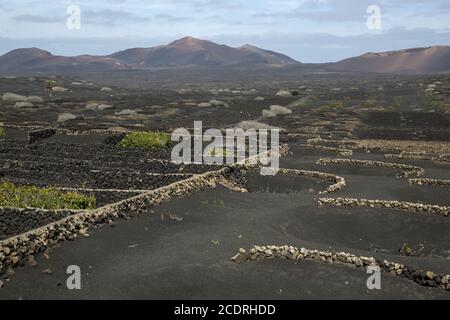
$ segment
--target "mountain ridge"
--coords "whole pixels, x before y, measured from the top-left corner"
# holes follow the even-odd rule
[[[202,40],[191,37],[184,37],[168,44],[145,48],[131,48],[119,51],[103,56],[88,55],[70,56],[64,56],[54,55],[48,51],[34,47],[30,48],[21,48],[13,50],[0,57],[0,73],[31,73],[35,72],[48,73],[55,73],[93,71],[138,70],[147,70],[163,68],[208,67],[226,67],[235,66],[245,68],[255,67],[294,66],[307,66],[284,54],[259,48],[250,44],[246,44],[239,47],[233,47],[207,40]],[[434,46],[404,49],[380,52],[368,52],[359,56],[348,58],[334,63],[310,64],[319,68],[334,72],[392,73],[411,73],[416,74],[450,72],[450,46],[441,46]]]
[[[119,51],[106,56],[83,55],[66,57],[54,55],[47,51],[37,48],[23,48],[13,50],[0,57],[0,72],[56,72],[60,70],[69,71],[97,71],[139,69],[148,69],[166,67],[215,66],[250,65],[254,66],[261,65],[265,66],[278,65],[299,64],[299,62],[283,54],[255,47],[251,51],[246,47],[235,48],[225,45],[220,45],[208,40],[202,40],[191,37],[186,37],[164,45],[146,48],[132,48]]]

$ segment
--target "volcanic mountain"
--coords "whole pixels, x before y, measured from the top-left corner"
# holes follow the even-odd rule
[[[36,48],[16,49],[0,57],[0,73],[48,72],[57,73],[71,72],[121,70],[128,69],[147,69],[165,67],[179,67],[200,66],[204,67],[240,65],[251,66],[261,65],[265,66],[297,64],[300,63],[284,55],[274,52],[247,45],[237,48],[217,44],[211,41],[201,40],[190,37],[186,37],[166,45],[148,48],[133,48],[111,54],[107,56],[97,56],[85,55],[73,57],[57,56],[43,50]]]
[[[331,64],[329,68],[338,71],[368,72],[383,73],[425,73],[450,72],[450,46],[432,46],[430,47],[409,49],[377,53],[368,53],[361,56],[347,59]]]
[[[198,66],[224,66],[244,64],[247,65],[279,65],[296,64],[298,62],[284,55],[274,52],[247,45],[237,48],[230,47],[225,45],[220,45],[210,41],[196,39],[191,37],[186,37],[166,45],[150,48],[140,48],[130,49],[118,52],[111,55],[109,57],[124,61],[136,67],[175,67]]]

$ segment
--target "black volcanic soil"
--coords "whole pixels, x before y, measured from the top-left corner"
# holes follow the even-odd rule
[[[356,208],[318,208],[317,193],[325,187],[324,183],[312,179],[296,177],[262,177],[257,174],[248,174],[250,193],[242,195],[220,187],[214,191],[199,192],[186,199],[175,199],[136,219],[118,223],[114,228],[106,226],[93,230],[90,238],[64,244],[52,251],[50,260],[38,259],[38,267],[18,270],[6,288],[0,291],[1,298],[47,299],[87,298],[214,299],[297,299],[303,298],[406,299],[449,299],[449,294],[439,289],[431,289],[388,275],[382,277],[382,291],[368,292],[365,283],[367,276],[361,271],[309,262],[274,261],[252,262],[236,266],[230,259],[240,247],[248,248],[255,244],[286,244],[311,248],[339,250],[402,262],[442,272],[448,272],[450,266],[448,258],[450,222],[446,218],[391,210]],[[396,179],[391,172],[379,169],[353,174],[347,170],[331,170],[314,164],[314,160],[323,155],[309,155],[303,150],[298,154],[294,145],[293,154],[281,162],[284,167],[307,168],[329,172],[338,171],[348,180],[350,186],[335,196],[370,197],[386,199],[418,197],[421,193],[419,188],[409,187],[404,179]],[[74,292],[65,289],[65,269],[70,263],[81,266],[83,290]],[[424,247],[421,257],[402,257],[398,251],[405,244],[417,248]],[[430,193],[427,199],[435,203],[449,204],[439,193]],[[403,184],[411,190],[406,197],[401,194]],[[42,274],[43,269],[52,269],[53,275]],[[448,172],[448,168],[433,168],[442,173]]]
[[[163,186],[199,173],[214,169],[214,167],[189,165],[185,166],[171,164],[168,151],[147,151],[139,149],[131,149],[101,144],[83,144],[77,143],[69,144],[50,142],[29,145],[25,143],[7,140],[0,143],[0,152],[2,156],[0,160],[1,176],[10,181],[22,184],[32,184],[42,186],[48,185],[62,187],[92,188],[103,189],[127,189],[148,190]],[[77,141],[80,136],[75,136]]]
[[[397,277],[382,275],[382,291],[368,291],[366,285],[367,275],[360,270],[314,262],[272,260],[234,264],[230,259],[242,247],[248,249],[254,245],[290,245],[315,249],[337,250],[405,263],[426,270],[450,273],[450,223],[446,217],[383,209],[318,207],[319,191],[326,189],[327,183],[310,178],[285,176],[263,177],[256,172],[247,174],[249,193],[236,193],[219,186],[216,190],[198,192],[185,199],[174,199],[147,212],[138,218],[89,230],[90,237],[64,243],[51,251],[49,260],[37,256],[38,267],[18,268],[0,292],[0,299],[134,299],[346,299],[450,299],[449,293],[439,289],[428,288]],[[47,186],[131,189],[152,189],[216,168],[203,166],[180,166],[170,163],[170,152],[127,149],[104,143],[106,138],[124,128],[136,130],[167,130],[181,126],[192,127],[194,120],[203,120],[206,127],[227,128],[243,120],[258,120],[284,129],[282,139],[289,142],[290,152],[281,162],[281,167],[320,171],[339,174],[347,180],[346,189],[324,196],[395,200],[450,205],[447,187],[409,186],[407,179],[396,178],[396,170],[316,165],[317,159],[341,157],[334,152],[304,147],[310,137],[336,140],[374,138],[390,140],[440,141],[445,147],[443,153],[448,151],[449,115],[428,108],[421,86],[437,79],[428,77],[305,75],[273,79],[255,77],[250,81],[202,74],[204,81],[189,84],[189,72],[182,73],[177,82],[170,82],[170,71],[164,71],[159,85],[154,74],[136,76],[121,87],[117,84],[131,73],[118,73],[116,78],[109,79],[113,92],[99,91],[106,82],[101,82],[98,75],[83,75],[96,83],[89,85],[71,85],[79,79],[58,78],[70,91],[45,98],[45,103],[30,109],[18,109],[5,103],[1,104],[1,118],[7,129],[6,138],[0,142],[0,174],[15,183]],[[405,163],[423,167],[427,178],[450,179],[450,163],[430,161],[385,160],[383,152],[356,150],[351,158]],[[0,79],[0,92],[44,95],[40,78],[33,79]],[[34,128],[50,126],[68,130],[30,145],[26,133]],[[82,291],[66,290],[66,267],[75,264],[82,269]],[[389,107],[398,96],[404,98],[396,112],[368,110],[362,106],[369,97],[376,97],[380,107]],[[291,107],[292,114],[262,119],[262,111],[275,104]],[[99,192],[99,206],[128,196],[119,192]],[[112,105],[112,109],[100,111],[86,110],[85,105],[91,99]],[[197,104],[213,99],[224,101],[229,107],[198,108]],[[83,117],[61,123],[55,121],[61,112],[70,112]],[[322,111],[321,106],[337,101],[345,101],[343,110]],[[286,98],[274,96],[281,89],[299,90],[299,96]],[[405,245],[420,251],[420,256],[404,257],[399,251]],[[133,109],[137,114],[117,115],[118,110]],[[287,137],[289,133],[304,134],[298,137]],[[254,101],[257,96],[265,97],[265,101]],[[43,274],[43,269],[50,269],[52,274]],[[448,79],[444,76],[440,80],[448,84]]]

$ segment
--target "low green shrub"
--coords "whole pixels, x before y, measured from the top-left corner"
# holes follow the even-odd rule
[[[321,112],[328,112],[332,111],[332,108],[328,105],[322,105],[316,109],[318,110],[316,111]]]
[[[376,103],[376,100],[374,98],[370,98],[366,100],[363,105],[364,108],[374,108]]]
[[[125,147],[143,148],[150,149],[164,149],[169,147],[171,143],[171,135],[167,133],[161,132],[148,132],[139,131],[127,133],[123,139],[119,143],[120,146]]]
[[[40,188],[33,186],[18,186],[6,181],[0,181],[0,206],[15,207],[22,208],[29,207],[52,210],[63,209],[85,210],[95,208],[96,204],[96,198],[93,196],[87,196],[74,192],[65,192],[52,188]]]
[[[235,157],[237,156],[237,152],[233,151],[229,151],[225,148],[215,148],[209,150],[208,155],[211,157],[224,157],[222,158],[231,157]]]
[[[322,105],[316,110],[319,112],[330,112],[334,111],[339,112],[343,111],[345,107],[344,103],[341,101],[335,101],[328,103],[329,104]]]
[[[46,80],[44,83],[44,88],[45,86],[46,90],[50,91],[52,88],[57,86],[59,84],[54,80]]]
[[[386,112],[397,112],[397,108],[394,106],[390,106],[384,109]]]
[[[6,131],[7,130],[3,127],[0,127],[0,139],[3,139],[5,135]]]

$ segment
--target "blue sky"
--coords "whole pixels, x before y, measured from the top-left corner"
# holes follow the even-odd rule
[[[237,46],[248,43],[287,54],[303,62],[321,62],[334,61],[372,51],[381,51],[433,45],[450,45],[450,0],[253,0],[69,0],[0,0],[0,55],[18,47],[39,47],[50,51],[55,54],[71,55],[86,54],[105,54],[131,47],[148,47],[163,44],[188,35],[233,46]],[[71,31],[66,27],[67,9],[70,5],[77,5],[81,10],[81,29]],[[381,11],[381,30],[370,30],[366,23],[369,16],[366,11],[370,5],[377,5]]]

